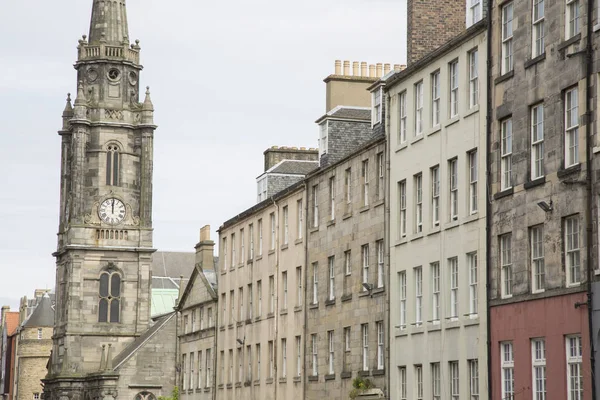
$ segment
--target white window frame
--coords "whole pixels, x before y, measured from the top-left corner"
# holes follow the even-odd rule
[[[402,180],[404,181],[399,182],[399,217],[400,215],[399,222],[399,226],[400,238],[405,238],[407,234],[407,203],[406,199],[407,197],[406,184],[406,180]]]
[[[482,19],[482,11],[481,0],[468,0],[468,7],[467,24],[467,28],[477,23]]]
[[[349,168],[345,170],[345,188],[346,192],[345,194],[346,204],[349,205],[352,203],[352,181],[351,168]]]
[[[401,271],[398,276],[399,278],[399,286],[400,308],[400,313],[399,318],[400,316],[399,326],[402,330],[406,329],[407,325],[407,286],[406,271]]]
[[[423,103],[424,99],[423,90],[423,80],[415,84],[415,136],[422,134],[423,130]]]
[[[334,360],[335,362],[335,355],[334,336],[334,331],[328,331],[328,364],[329,374],[332,375],[335,373]]]
[[[328,273],[329,277],[328,294],[328,299],[331,301],[335,300],[335,257],[331,255],[328,259]]]
[[[318,351],[317,334],[312,334],[311,337],[312,360],[312,376],[318,376]]]
[[[383,95],[383,88],[379,88],[372,92],[373,111],[372,116],[372,122],[373,120],[372,126],[380,123],[382,119],[382,113],[383,105],[382,107]]]
[[[431,178],[432,184],[431,188],[432,206],[432,221],[433,227],[439,226],[440,220],[440,212],[439,208],[440,198],[440,171],[439,164],[431,168]]]
[[[449,197],[450,201],[450,220],[453,221],[458,219],[458,159],[454,158],[448,162],[449,168],[449,189],[450,193]]]
[[[457,116],[459,112],[459,73],[458,60],[455,60],[449,63],[450,94],[450,105],[449,103],[450,118],[453,118]]]
[[[450,320],[457,320],[459,313],[459,274],[458,257],[453,257],[448,259],[449,277],[450,294],[449,303],[449,316]]]
[[[469,108],[471,109],[479,104],[479,81],[478,77],[479,73],[478,66],[478,49],[473,49],[475,50],[470,51],[468,56],[469,58]]]
[[[414,189],[415,197],[414,207],[415,216],[415,233],[422,233],[423,231],[423,178],[421,173],[414,175]]]
[[[328,124],[328,120],[326,120],[319,125],[319,158],[323,155],[328,153],[328,131],[329,129]]]
[[[566,352],[567,388],[568,400],[583,400],[583,385],[582,362],[582,337],[577,335],[566,336]]]
[[[502,399],[512,400],[514,397],[514,363],[513,342],[502,342],[500,345],[501,373],[501,387]]]
[[[438,70],[431,75],[431,93],[432,126],[434,127],[440,125],[440,100],[441,96],[440,71]]]
[[[501,190],[503,191],[512,188],[512,149],[513,145],[512,134],[512,117],[501,121]]]
[[[581,19],[580,0],[566,0],[565,25],[565,41],[575,36],[581,32]]]
[[[271,213],[270,216],[270,223],[271,227],[270,238],[270,250],[274,250],[276,245],[276,226],[275,213]]]
[[[544,248],[544,225],[538,225],[530,228],[529,236],[530,240],[531,267],[532,293],[542,293],[545,289],[545,271]]]
[[[369,339],[368,324],[361,324],[362,344],[362,371],[369,371]]]
[[[295,337],[296,347],[296,377],[300,377],[302,373],[302,345],[301,336],[297,336]]]
[[[406,367],[399,367],[398,371],[399,375],[399,392],[400,400],[407,400],[407,374]]]
[[[384,279],[385,275],[384,262],[385,257],[384,248],[384,241],[379,239],[376,243],[377,251],[377,288],[384,288]]]
[[[223,271],[226,272],[228,263],[227,262],[228,257],[227,250],[227,237],[224,237],[222,241],[223,253]]]
[[[405,91],[399,94],[399,124],[398,141],[400,145],[406,143],[407,137],[407,92]]]
[[[469,211],[471,215],[478,212],[478,153],[476,148],[467,154],[468,161],[469,175]]]
[[[415,288],[415,326],[421,326],[423,321],[423,314],[422,310],[423,300],[423,281],[422,266],[417,266],[419,267],[414,268]]]
[[[478,272],[478,259],[477,252],[467,254],[467,260],[469,272],[469,314],[471,318],[477,317],[478,313]]]
[[[258,255],[261,256],[263,255],[263,228],[262,219],[259,219],[258,222],[258,226],[259,242]]]
[[[431,378],[432,388],[431,388],[433,400],[441,400],[441,371],[440,362],[431,363]]]
[[[297,239],[299,240],[303,238],[303,224],[304,226],[303,220],[304,216],[303,215],[303,200],[301,200],[303,199],[297,200]]]
[[[300,266],[296,268],[296,286],[297,290],[296,297],[297,305],[298,307],[302,306],[303,302],[303,294],[302,287],[303,289],[302,274],[302,267]]]
[[[564,144],[565,153],[564,157],[565,161],[565,169],[578,164],[579,164],[579,122],[578,99],[578,88],[576,87],[565,91],[565,116],[564,114],[565,121]]]
[[[449,361],[450,377],[450,395],[451,400],[460,400],[459,371],[459,365],[458,361]]]
[[[289,211],[288,206],[284,206],[283,209],[284,228],[283,243],[284,245],[288,245],[289,241]]]
[[[281,375],[282,379],[287,377],[287,339],[282,337],[281,341],[281,345],[282,349],[281,348],[282,354],[282,370]]]
[[[313,217],[313,227],[318,227],[319,225],[319,214],[318,193],[318,185],[313,185],[312,189]]]
[[[243,228],[241,228],[240,231],[240,263],[243,264],[244,264],[246,255],[245,252],[245,232]]]
[[[268,341],[269,360],[268,370],[268,374],[267,378],[273,378],[274,376],[274,341]]]
[[[432,320],[433,324],[440,324],[440,310],[441,282],[440,267],[439,262],[435,262],[430,264],[431,273],[432,279]]]
[[[369,244],[364,244],[366,245],[361,246],[362,264],[362,283],[369,283]],[[366,291],[367,290],[363,285],[362,290],[362,291]]]
[[[262,313],[262,281],[258,279],[256,287],[257,293],[257,317],[261,317]]]
[[[249,224],[248,232],[249,234],[250,255],[250,259],[253,260],[254,258],[254,226],[253,224]]]
[[[287,271],[283,271],[282,274],[282,287],[283,291],[282,308],[283,310],[287,310],[288,306],[288,275]]]
[[[362,178],[363,182],[362,183],[363,188],[362,192],[363,198],[363,206],[366,206],[365,207],[369,205],[369,160],[367,159],[362,161]]]
[[[313,265],[313,289],[312,304],[318,304],[318,263],[314,262],[316,263],[311,264]]]
[[[424,391],[423,388],[423,370],[422,365],[415,365],[415,385],[416,399],[418,400],[422,400]]]
[[[537,104],[531,108],[531,181],[535,180],[544,176],[544,104]]]
[[[234,268],[237,264],[236,238],[235,233],[232,233],[231,236],[231,268]]]
[[[336,197],[335,188],[335,176],[329,178],[329,198],[330,202],[329,207],[329,220],[331,221],[335,220],[335,195]]]
[[[532,390],[533,400],[546,400],[546,358],[545,341],[543,338],[531,339],[532,374]]]
[[[580,249],[581,241],[581,233],[579,215],[577,214],[564,219],[564,237],[565,261],[567,280],[567,286],[578,286],[581,282],[581,253]]]
[[[377,370],[384,371],[384,334],[385,336],[383,321],[376,322],[377,330]]]
[[[275,311],[275,278],[272,274],[269,278],[269,310],[272,315]]]
[[[499,236],[499,246],[501,274],[501,298],[508,298],[512,297],[513,272],[512,271],[512,233],[507,233]]]
[[[469,381],[469,390],[470,400],[479,400],[479,376],[478,359],[473,359],[468,361]]]
[[[258,380],[258,382],[261,378],[261,346],[260,344],[256,344],[256,351],[257,367],[256,380]]]
[[[345,275],[347,276],[351,275],[352,271],[351,258],[351,250],[348,250],[344,252],[344,259],[345,271]]]
[[[377,154],[378,179],[377,188],[377,200],[383,200],[385,195],[384,196],[385,184],[385,160],[383,152]]]
[[[513,50],[513,20],[514,6],[512,1],[502,7],[502,46],[501,69],[501,74],[503,75],[512,71],[514,67]]]
[[[251,357],[252,351],[252,347],[251,345],[247,345],[246,350],[247,371],[246,381],[251,383],[252,377],[252,355]]]
[[[532,11],[532,58],[535,58],[545,53],[545,0],[533,0]]]

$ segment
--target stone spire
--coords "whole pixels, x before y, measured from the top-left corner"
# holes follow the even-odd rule
[[[91,21],[90,25],[89,42],[92,45],[103,43],[110,45],[118,45],[129,44],[129,37],[126,7],[126,0],[93,0],[93,5]]]

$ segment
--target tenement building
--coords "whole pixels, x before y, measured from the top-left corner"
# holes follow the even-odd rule
[[[388,285],[386,241],[384,223],[387,173],[385,136],[382,129],[385,116],[380,87],[372,94],[367,90],[385,73],[390,73],[390,64],[374,66],[375,76],[361,76],[358,63],[354,62],[353,75],[348,72],[349,62],[345,62],[345,74],[340,76],[340,63],[336,62],[336,75],[326,78],[328,93],[333,93],[330,85],[344,83],[346,90],[352,93],[317,120],[320,134],[319,147],[321,167],[306,178],[309,205],[307,215],[308,277],[306,295],[308,308],[305,363],[307,372],[306,398],[313,399],[324,398],[347,399],[353,389],[353,379],[371,380],[375,390],[382,395],[387,392],[387,349],[388,315],[387,289]],[[372,100],[374,107],[360,107],[361,103],[369,105]]]
[[[59,133],[61,140],[60,215],[56,256],[56,300],[52,351],[44,384],[44,398],[50,400],[116,399],[152,400],[159,395],[169,395],[175,384],[176,320],[174,311],[153,321],[150,316],[151,272],[153,245],[152,207],[154,110],[148,89],[144,101],[140,102],[140,79],[142,70],[139,41],[130,44],[125,0],[112,1],[93,0],[89,35],[80,38],[75,66],[77,73],[77,96],[73,106],[69,96],[63,115],[63,126]]]
[[[487,399],[487,335],[485,266],[486,254],[486,193],[485,176],[486,132],[486,77],[487,37],[485,21],[480,21],[404,70],[385,79],[385,98],[389,111],[388,142],[390,170],[389,224],[390,256],[390,326],[390,399],[452,398]]]
[[[304,297],[305,277],[305,223],[307,205],[303,180],[262,201],[251,208],[223,223],[219,230],[218,307],[218,321],[216,363],[216,398],[220,400],[232,400],[242,398],[271,400],[278,399],[302,399],[304,395],[303,377],[305,372],[302,360],[304,352],[305,301]]]
[[[491,108],[488,164],[491,201],[489,228],[490,337],[492,398],[542,398],[551,397],[572,400],[592,397],[587,287],[593,272],[590,211],[592,207],[586,190],[591,184],[590,157],[591,144],[590,105],[586,100],[591,83],[586,77],[586,54],[591,16],[584,1],[491,1]]]
[[[212,400],[214,395],[215,367],[216,338],[217,294],[217,286],[215,270],[215,259],[213,255],[214,243],[210,238],[210,226],[204,226],[200,232],[200,241],[196,246],[195,264],[188,283],[182,293],[177,305],[177,310],[179,314],[179,325],[177,335],[179,354],[178,366],[180,365],[178,384],[181,400]]]

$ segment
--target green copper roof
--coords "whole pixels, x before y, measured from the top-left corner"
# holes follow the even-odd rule
[[[179,295],[179,289],[152,289],[151,308],[151,317],[154,317],[167,314],[173,312]]]

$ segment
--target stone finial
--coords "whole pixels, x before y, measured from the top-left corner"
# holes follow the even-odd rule
[[[103,371],[106,370],[106,345],[102,345],[101,355],[100,366],[99,371]]]
[[[108,347],[106,361],[106,366],[105,370],[107,370],[108,371],[113,369],[112,350],[112,344],[108,344]]]
[[[71,102],[71,95],[69,92],[67,95],[66,104],[65,108],[63,112],[63,117],[68,117],[73,115],[73,108]]]
[[[143,110],[148,111],[154,111],[154,107],[150,96],[150,88],[148,85],[146,88],[145,96],[146,94],[145,99],[143,105]]]
[[[78,90],[76,99],[74,103],[75,106],[85,106],[87,102],[87,100],[84,91],[83,85],[83,81],[79,81],[78,86]]]

